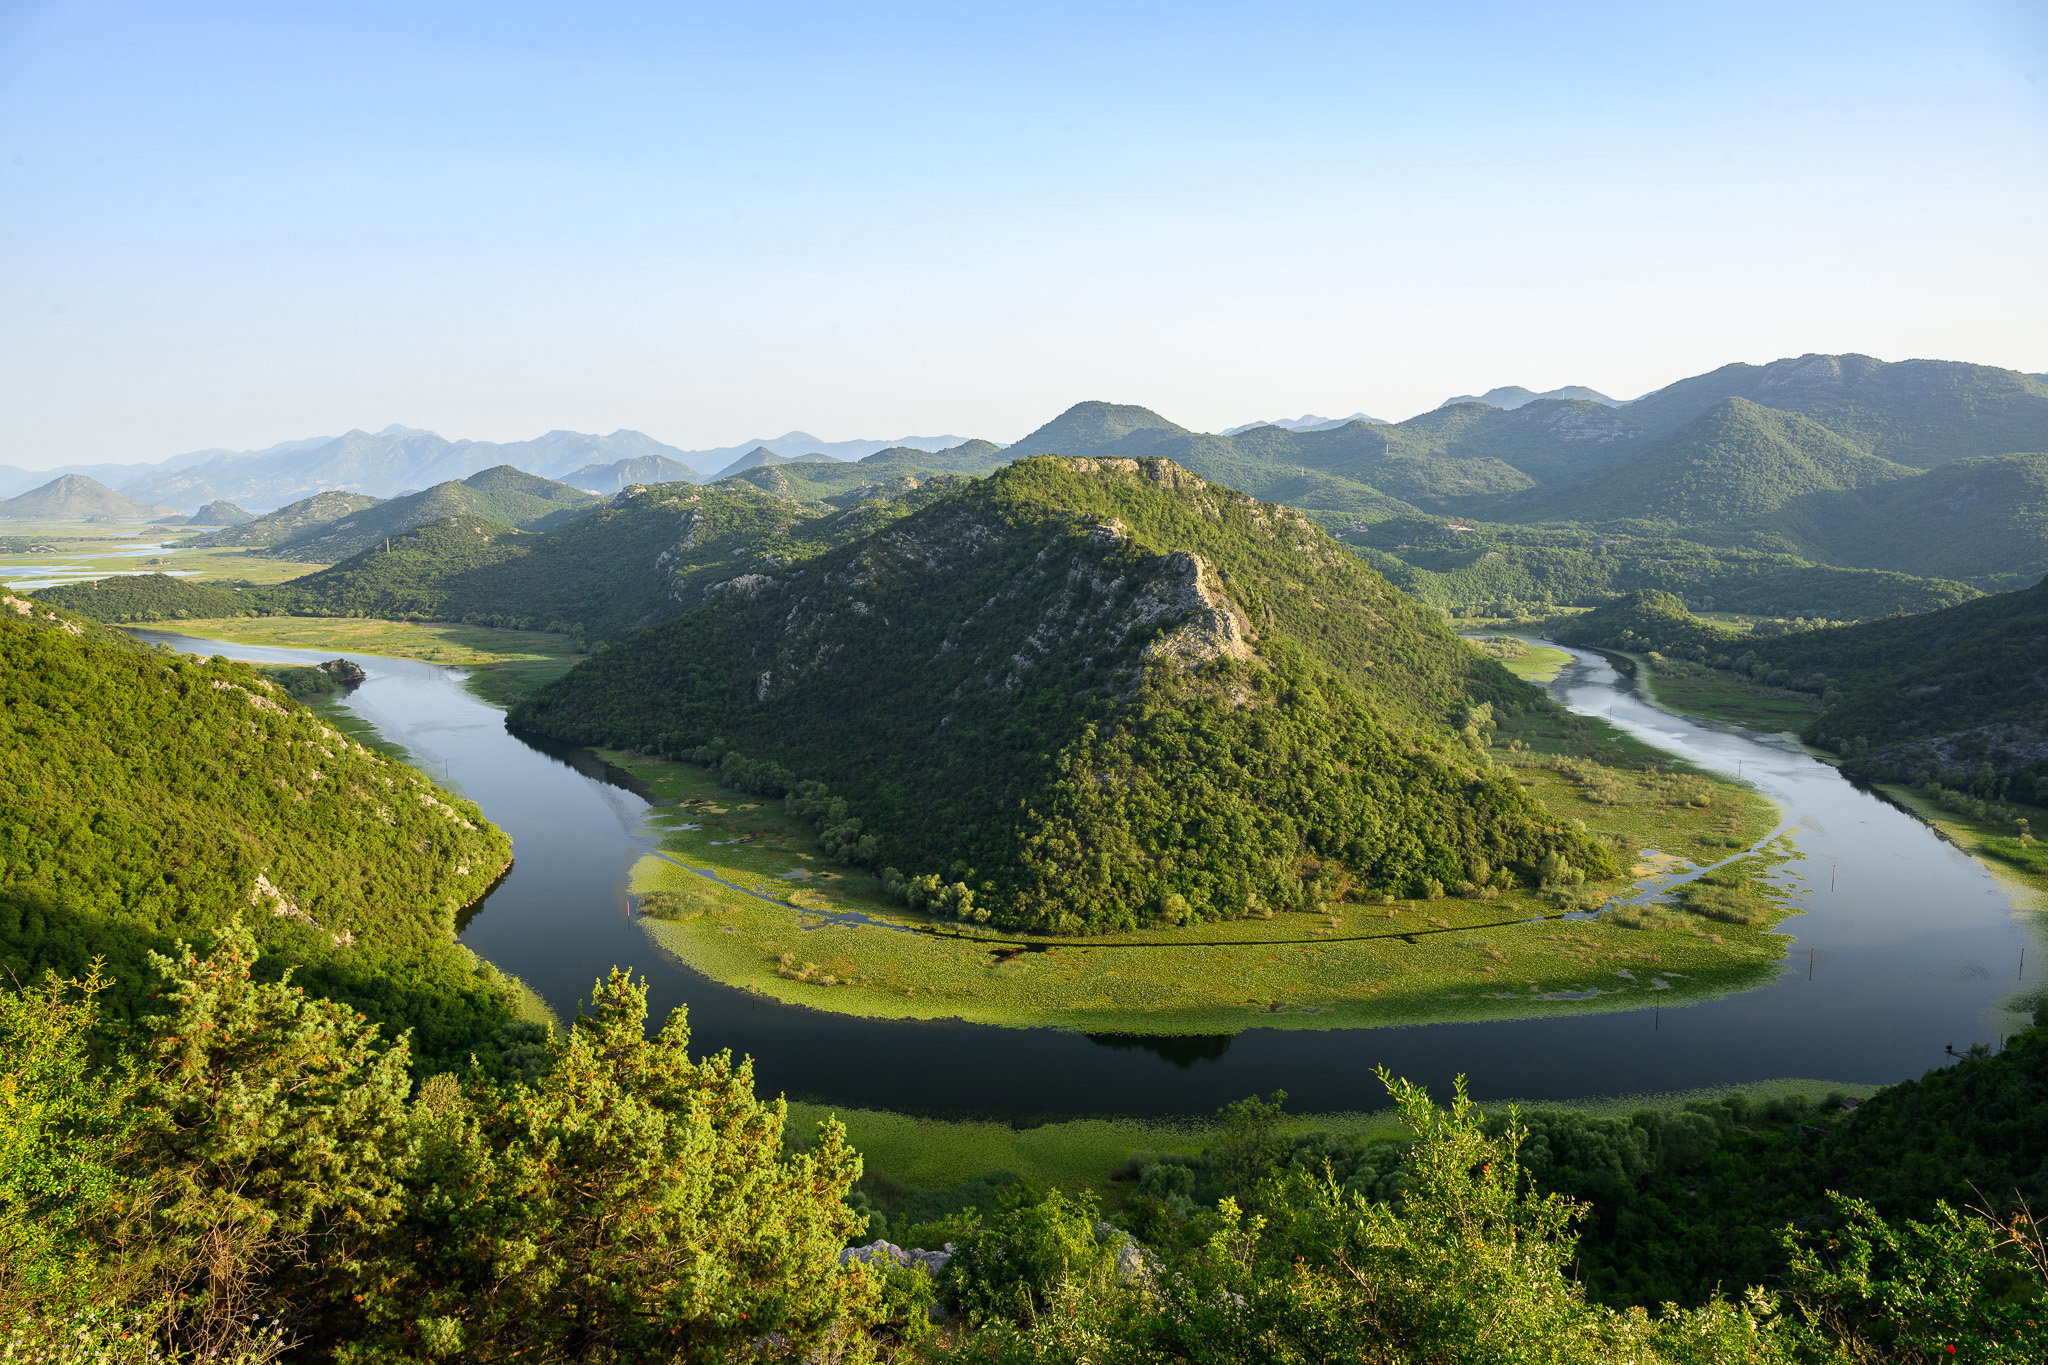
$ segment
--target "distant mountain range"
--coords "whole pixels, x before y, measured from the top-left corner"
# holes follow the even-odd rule
[[[1622,401],[1611,398],[1595,390],[1581,386],[1568,386],[1540,393],[1518,386],[1505,386],[1490,390],[1482,395],[1464,395],[1448,399],[1439,407],[1449,407],[1466,403],[1479,403],[1505,410],[1512,410],[1541,399],[1584,401],[1615,407],[1622,406]]]
[[[894,447],[934,452],[962,444],[966,437],[947,436],[829,442],[799,431],[729,447],[684,452],[637,431],[622,430],[603,436],[557,430],[529,441],[510,443],[450,440],[432,432],[392,424],[374,433],[356,429],[338,437],[314,437],[243,452],[214,449],[186,453],[152,464],[73,466],[39,471],[0,466],[0,497],[12,496],[66,474],[80,474],[144,504],[164,504],[167,512],[193,509],[212,501],[226,501],[261,513],[331,489],[390,498],[503,465],[599,493],[612,493],[635,483],[703,481],[702,469],[738,472],[761,450],[779,459],[810,458],[853,461]]]
[[[1383,423],[1384,419],[1373,417],[1359,411],[1346,418],[1324,418],[1309,413],[1294,419],[1276,419],[1269,421],[1258,421],[1227,429],[1219,434],[1227,436],[1234,436],[1261,426],[1272,426],[1295,432],[1330,429],[1343,426],[1354,421],[1362,421],[1370,423]]]
[[[538,508],[482,508],[467,482],[486,469],[506,469],[603,498],[633,487],[742,478],[775,495],[808,502],[941,473],[983,475],[1022,455],[1160,457],[1260,498],[1286,503],[1392,554],[1452,516],[1511,528],[1573,527],[1576,538],[1621,533],[2004,588],[2048,565],[2048,382],[2035,375],[1959,362],[1809,355],[1758,365],[1728,365],[1621,404],[1590,389],[1494,389],[1397,423],[1310,415],[1205,434],[1142,406],[1083,401],[1010,446],[951,437],[829,443],[803,432],[717,449],[683,452],[632,430],[600,436],[561,431],[516,444],[458,441],[401,426],[244,452],[188,452],[114,489],[83,474],[62,474],[0,508],[0,516],[148,518],[217,501],[274,514],[206,538],[208,543],[276,546],[363,509],[335,499],[400,500],[440,486],[466,486],[453,506],[420,516],[468,513],[517,528],[580,505],[557,491]],[[1585,595],[1515,578],[1502,597],[1538,590],[1561,602]],[[1367,528],[1394,525],[1383,546]]]

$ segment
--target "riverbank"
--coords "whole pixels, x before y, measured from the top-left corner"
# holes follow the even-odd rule
[[[287,617],[248,617],[135,624],[131,629],[163,631],[262,647],[328,651],[410,659],[467,670],[466,687],[481,699],[501,708],[567,672],[582,658],[565,635],[436,622],[397,621],[368,618]]]
[[[1743,913],[1592,914],[1603,902],[1646,898],[1745,853],[1760,871],[1776,856],[1764,846],[1780,820],[1776,808],[1746,787],[1693,769],[1602,722],[1556,714],[1510,718],[1496,736],[1494,758],[1559,817],[1581,820],[1632,868],[1629,880],[1562,894],[1521,890],[1497,896],[1321,904],[1314,912],[1078,939],[1005,934],[912,913],[883,895],[874,876],[826,862],[809,827],[773,803],[719,788],[705,768],[627,753],[603,753],[660,802],[646,822],[657,847],[635,865],[630,884],[645,932],[670,956],[711,979],[794,1005],[877,1019],[936,1020],[1139,1035],[1227,1035],[1251,1028],[1324,1030],[1542,1017],[1697,1001],[1761,985],[1776,973],[1786,944],[1771,926],[1792,907],[1785,889],[1748,877]]]
[[[1813,699],[1806,694],[1756,684],[1725,671],[1686,662],[1604,650],[1630,662],[1643,695],[1655,704],[1678,715],[1793,733],[1813,714]],[[2013,827],[2003,822],[1979,820],[1936,804],[1916,788],[1895,784],[1879,784],[1876,789],[1974,858],[2035,913],[2048,914],[2048,859],[2020,855]],[[1809,749],[1821,762],[1838,763],[1840,759],[1822,750]],[[2048,829],[2048,811],[2041,811],[2036,823]]]

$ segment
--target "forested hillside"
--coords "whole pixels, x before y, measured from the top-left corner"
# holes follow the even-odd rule
[[[1634,535],[1569,527],[1459,523],[1412,515],[1343,534],[1342,539],[1406,592],[1457,615],[1514,617],[1546,614],[1557,606],[1594,606],[1618,594],[1654,589],[1678,594],[1698,609],[1783,618],[1806,616],[1856,620],[1937,609],[1976,597],[1979,590],[1965,583],[1871,569],[1844,569],[1779,550],[1704,545],[1670,536]]]
[[[106,622],[131,622],[261,615],[358,616],[430,620],[571,633],[592,644],[614,640],[693,605],[718,584],[751,571],[770,570],[857,538],[945,493],[959,476],[885,478],[866,482],[825,502],[802,502],[764,490],[742,477],[702,488],[685,484],[632,490],[546,534],[526,533],[467,513],[429,521],[325,569],[274,586],[206,582],[149,573],[43,590],[42,599]],[[758,469],[749,475],[774,485],[781,469]]]
[[[1926,469],[1966,456],[2048,449],[2048,381],[2005,368],[1938,360],[1879,361],[1867,356],[1810,354],[1759,365],[1737,363],[1678,382],[1626,404],[1624,413],[1657,432],[1674,430],[1730,397],[1808,417],[1882,459]]]
[[[1995,772],[2048,779],[2048,578],[2029,588],[1998,594],[1936,612],[1778,637],[1754,644],[1754,660],[1737,665],[1784,674],[1788,684],[1821,694],[1823,708],[1807,730],[1814,742],[1849,755],[1858,769],[1906,779],[1921,771],[1950,780],[1986,765]]]
[[[362,494],[339,491],[326,491],[299,500],[253,519],[195,539],[192,544],[197,547],[241,547],[264,548],[275,546],[312,528],[343,520],[378,504],[382,500]]]
[[[1609,855],[1548,816],[1456,734],[1535,697],[1296,513],[1208,484],[1168,461],[1035,459],[1017,462],[872,536],[806,562],[728,579],[708,603],[597,656],[513,712],[512,723],[561,738],[722,762],[731,780],[806,803],[827,827],[827,847],[896,875],[912,897],[963,915],[1057,932],[1255,914],[1370,885],[1422,894],[1431,882],[1609,873]]]
[[[1629,460],[1577,485],[1518,505],[1513,519],[1608,523],[1624,521],[1664,522],[1696,535],[1752,526],[1805,495],[1876,486],[1911,476],[1914,471],[1866,453],[1848,440],[1806,418],[1765,408],[1741,398],[1730,398],[1635,453]]]
[[[522,530],[546,530],[563,524],[602,501],[593,494],[503,465],[476,473],[465,480],[440,483],[418,493],[393,498],[331,522],[309,526],[277,544],[270,552],[279,557],[317,562],[338,562],[431,521],[467,516]]]
[[[177,937],[204,942],[238,917],[254,932],[268,970],[297,965],[302,981],[397,1027],[415,1027],[420,1052],[441,1058],[478,1046],[511,1018],[510,997],[497,976],[454,945],[455,914],[482,894],[510,860],[509,842],[471,804],[336,732],[250,668],[221,660],[202,662],[157,652],[17,597],[0,598],[0,770],[8,795],[0,805],[0,958],[17,982],[30,983],[48,970],[77,975],[101,955],[114,982],[111,1005],[125,1013],[139,1007],[148,987],[145,952],[168,951]]]

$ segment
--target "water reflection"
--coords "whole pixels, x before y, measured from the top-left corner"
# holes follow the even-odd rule
[[[1162,1036],[1108,1033],[1083,1035],[1096,1046],[1120,1050],[1136,1049],[1152,1053],[1184,1070],[1200,1062],[1211,1062],[1222,1058],[1230,1048],[1234,1035],[1166,1035]]]

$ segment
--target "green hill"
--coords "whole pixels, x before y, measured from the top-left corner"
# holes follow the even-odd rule
[[[1194,434],[1147,408],[1092,400],[1078,403],[1008,447],[1018,457],[1037,454],[1088,455],[1104,451],[1127,441],[1142,447],[1166,437]]]
[[[72,521],[115,520],[143,520],[177,512],[174,507],[138,502],[84,475],[67,474],[13,498],[0,501],[0,519]]]
[[[1568,484],[1621,464],[1652,437],[1640,422],[1611,406],[1593,401],[1541,398],[1507,410],[1478,400],[1448,405],[1395,425],[1388,437],[1414,453],[1461,459],[1492,459],[1513,467],[1541,486]]]
[[[891,447],[865,457],[856,463],[873,471],[901,467],[913,472],[926,471],[978,475],[990,473],[1013,458],[1000,446],[985,440],[971,439],[932,453],[913,447]]]
[[[759,469],[715,485],[670,484],[622,495],[550,533],[531,534],[466,513],[417,525],[337,564],[276,586],[196,581],[149,574],[46,589],[39,599],[102,621],[133,622],[257,615],[354,616],[431,620],[574,633],[590,644],[614,640],[693,605],[721,582],[752,572],[768,572],[857,538],[958,486],[959,476],[902,477],[869,483],[822,503],[777,496],[746,481],[779,477],[781,469]]]
[[[1668,592],[1651,590],[1632,593],[1584,614],[1558,620],[1546,628],[1546,634],[1561,643],[1633,651],[1650,651],[1705,662],[1742,645],[1748,638],[1741,632],[1694,617],[1682,599]]]
[[[36,604],[74,613],[96,621],[118,623],[218,618],[270,614],[269,590],[238,581],[208,581],[173,577],[160,573],[144,573],[55,586],[35,592]]]
[[[1026,458],[861,540],[800,563],[725,580],[701,606],[594,657],[514,711],[511,723],[564,739],[721,761],[725,779],[781,795],[822,821],[828,849],[898,873],[914,903],[1059,933],[1182,918],[1226,918],[1315,902],[1349,884],[1415,890],[1509,865],[1532,877],[1547,857],[1604,873],[1609,855],[1554,820],[1455,736],[1477,705],[1521,706],[1535,696],[1295,512],[1211,485],[1166,460]]]
[[[1673,537],[1606,534],[1572,526],[1513,526],[1482,522],[1448,525],[1442,518],[1390,518],[1344,537],[1372,564],[1406,592],[1456,615],[1512,618],[1547,614],[1558,606],[1596,606],[1618,595],[1649,589],[1680,594],[1698,609],[1779,618],[1814,616],[1850,621],[1939,609],[1980,595],[1973,586],[1950,580],[1821,564],[1787,552],[1701,544]]]
[[[331,563],[343,560],[433,520],[472,517],[523,530],[544,530],[560,525],[602,502],[593,494],[506,466],[497,466],[460,481],[448,481],[416,493],[384,501],[338,521],[312,526],[278,543],[271,552],[279,557]]]
[[[230,527],[244,524],[255,519],[253,515],[235,504],[224,500],[214,500],[199,508],[190,519],[188,525]]]
[[[1675,431],[1645,446],[1625,463],[1578,485],[1531,499],[1502,514],[1512,520],[1605,523],[1628,521],[1668,523],[1692,534],[1760,525],[1788,504],[1812,494],[1870,487],[1910,477],[1914,471],[1868,454],[1839,435],[1804,417],[1769,409],[1738,397],[1727,399]]]
[[[1324,430],[1297,432],[1267,424],[1230,436],[1191,432],[1144,408],[1084,402],[1008,448],[1017,454],[1102,455],[1168,459],[1201,475],[1301,509],[1329,526],[1418,513],[1410,498],[1434,505],[1450,499],[1508,493],[1530,486],[1527,476],[1497,460],[1459,461],[1397,444],[1386,425],[1359,421]]]
[[[1833,562],[1864,567],[1883,567],[1974,582],[1986,588],[2009,588],[2032,582],[2048,571],[2048,454],[2013,454],[1961,458],[1908,479],[1802,501],[1789,521],[1799,539]]]
[[[1811,741],[1850,756],[1856,771],[1907,778],[1926,771],[1944,779],[1984,768],[2003,773],[2030,772],[2048,780],[2048,578],[2028,588],[1994,595],[1931,613],[1760,640],[1751,647],[1755,658],[1736,662],[1750,672],[1768,672],[1771,681],[1821,694],[1822,710],[1806,730]]]
[[[1656,432],[1671,432],[1730,398],[1740,398],[1817,421],[1868,453],[1924,469],[1962,457],[2048,449],[2048,382],[2037,376],[1989,366],[1930,360],[1882,362],[1863,355],[1808,355],[1760,366],[1739,363],[1681,381],[1629,403],[1621,411]]]
[[[268,548],[292,539],[311,528],[338,522],[378,505],[382,500],[362,494],[330,490],[299,500],[249,521],[195,539],[190,544],[195,547],[235,547]]]
[[[436,1057],[466,1049],[510,1018],[510,1000],[498,978],[453,943],[456,913],[482,895],[510,860],[509,841],[473,805],[338,733],[250,667],[217,659],[203,662],[145,649],[13,597],[0,597],[0,782],[0,963],[24,984],[50,968],[69,974],[105,954],[125,1009],[137,1006],[146,982],[142,954],[180,937],[200,942],[237,915],[258,935],[271,971],[292,964],[307,987],[349,1001],[382,1020],[419,1029],[417,1048]]]

